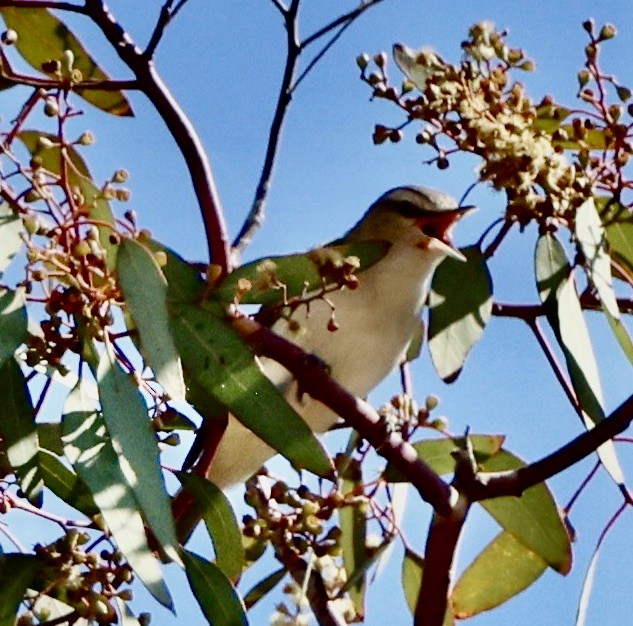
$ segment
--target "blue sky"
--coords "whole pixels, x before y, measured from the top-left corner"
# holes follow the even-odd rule
[[[618,38],[604,46],[603,67],[631,87],[630,52],[633,42],[633,13],[628,1],[528,2],[387,0],[352,26],[301,86],[293,100],[268,201],[266,224],[246,253],[245,259],[304,249],[334,238],[352,225],[372,201],[390,187],[402,184],[420,184],[440,188],[459,197],[474,179],[472,159],[459,159],[445,172],[421,164],[428,156],[413,142],[413,132],[399,145],[372,146],[373,123],[400,121],[394,108],[379,102],[369,103],[369,89],[359,80],[354,58],[361,52],[389,51],[396,41],[414,47],[431,46],[446,58],[457,62],[469,26],[484,19],[510,31],[509,43],[524,48],[537,65],[536,73],[523,77],[534,100],[549,92],[562,103],[572,103],[586,39],[580,23],[590,16],[599,24],[612,21],[619,28]],[[218,1],[191,0],[167,32],[157,54],[157,67],[199,132],[209,154],[231,232],[235,234],[249,208],[259,173],[284,61],[285,37],[279,14],[268,0]],[[531,461],[574,436],[581,428],[527,328],[518,321],[493,319],[457,382],[448,387],[435,375],[426,351],[412,369],[418,398],[433,392],[442,399],[439,411],[448,416],[453,431],[506,433],[508,449]],[[129,169],[132,203],[143,226],[190,260],[205,260],[205,247],[199,215],[184,164],[157,116],[139,94],[131,94],[136,119],[115,121],[91,109],[77,124],[77,132],[90,128],[97,135],[97,144],[84,153],[97,179],[106,179],[118,167]],[[572,520],[578,532],[574,569],[566,579],[548,571],[533,588],[496,611],[471,620],[472,625],[572,624],[585,571],[599,532],[620,503],[618,493],[602,472],[577,504]],[[632,519],[627,512],[608,537],[598,571],[587,624],[628,623],[633,607],[629,586]],[[523,235],[513,234],[491,264],[497,300],[508,302],[535,302],[532,253],[537,233],[529,227]],[[598,314],[589,317],[609,411],[630,394],[631,370]],[[376,626],[390,619],[405,624],[408,618],[399,584],[400,551],[396,550],[391,565],[369,593],[367,624]],[[112,0],[109,7],[140,44],[144,44],[161,2]],[[458,227],[456,238],[461,245],[475,242],[487,224],[503,213],[503,198],[480,188],[470,198],[481,210]],[[178,620],[156,608],[153,624],[204,624],[178,574],[172,572]],[[104,45],[95,29],[75,17],[69,22],[112,76],[128,77],[115,54]],[[459,559],[462,568],[496,533],[494,525],[475,511],[467,526]],[[355,3],[332,0],[306,0],[301,31],[305,36]],[[559,503],[565,503],[594,462],[589,460],[550,482]],[[428,513],[411,498],[405,527],[418,551],[422,549]],[[371,397],[377,405],[389,398],[397,388],[394,377]],[[253,616],[252,624],[264,624],[272,606],[269,602]],[[619,447],[626,472],[633,475],[627,446]],[[400,76],[394,64],[390,63],[392,77]]]

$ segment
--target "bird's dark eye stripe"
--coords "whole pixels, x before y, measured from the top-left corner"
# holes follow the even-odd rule
[[[392,209],[404,217],[411,218],[418,218],[427,215],[431,215],[433,211],[423,209],[418,205],[404,200],[402,201],[392,201]]]

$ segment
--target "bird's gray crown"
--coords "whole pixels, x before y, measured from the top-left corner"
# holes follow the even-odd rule
[[[416,186],[412,185],[393,188],[381,196],[371,207],[393,203],[393,209],[408,216],[414,217],[426,213],[442,212],[458,208],[458,203],[452,196],[437,190],[421,186]]]

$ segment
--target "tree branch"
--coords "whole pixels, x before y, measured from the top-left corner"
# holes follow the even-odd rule
[[[303,41],[299,41],[298,32],[298,13],[300,0],[293,0],[288,8],[279,0],[270,0],[284,17],[287,37],[287,53],[285,66],[276,106],[271,125],[264,161],[251,208],[241,228],[233,243],[233,253],[237,258],[249,244],[255,233],[262,225],[264,218],[266,201],[275,164],[283,126],[294,91],[349,26],[368,9],[378,4],[384,0],[363,0],[357,8],[339,17],[314,33]],[[295,79],[299,58],[305,47],[337,28],[341,28],[310,62],[296,80]]]
[[[289,8],[284,10],[279,7],[284,17],[286,30],[287,52],[285,65],[275,110],[269,133],[269,137],[261,173],[256,189],[254,198],[250,211],[233,243],[233,251],[238,255],[249,245],[255,233],[262,225],[265,213],[265,204],[275,163],[284,123],[292,96],[290,89],[293,82],[301,50],[298,38],[298,14],[299,2],[294,0]]]
[[[323,404],[340,416],[364,438],[370,443],[377,453],[386,459],[405,476],[417,490],[422,498],[427,502],[441,515],[448,516],[452,514],[451,495],[454,491],[442,479],[419,458],[414,448],[402,439],[399,434],[387,431],[382,420],[374,408],[366,402],[355,397],[342,387],[327,374],[319,361],[291,342],[275,334],[267,328],[246,316],[234,320],[233,327],[251,346],[257,353],[275,360],[291,372],[296,379],[302,391]]]
[[[129,36],[118,23],[101,0],[86,0],[85,12],[101,30],[122,60],[135,75],[140,89],[150,100],[165,123],[176,142],[187,165],[202,215],[211,263],[219,266],[224,274],[230,270],[230,250],[227,230],[219,198],[208,159],[199,137],[190,121],[158,74],[151,60],[147,59],[142,51],[137,48]]]
[[[513,471],[494,473],[479,473],[471,484],[465,485],[463,490],[472,501],[511,495],[520,496],[525,490],[562,472],[595,452],[600,446],[628,428],[633,420],[633,395],[626,400],[608,417],[600,422],[593,428],[585,432],[554,452],[533,463]]]

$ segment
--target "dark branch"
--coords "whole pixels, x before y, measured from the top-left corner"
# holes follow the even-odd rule
[[[520,496],[525,490],[562,472],[595,452],[600,446],[628,428],[633,420],[633,394],[625,401],[608,417],[600,422],[593,428],[583,433],[559,449],[534,463],[513,471],[485,474],[478,474],[475,481],[463,490],[472,501],[511,495]]]
[[[316,400],[322,403],[344,419],[347,425],[352,427],[365,439],[369,442],[379,455],[386,459],[407,478],[425,500],[440,514],[447,516],[453,512],[450,500],[451,488],[419,458],[414,448],[397,433],[388,433],[382,420],[374,408],[366,402],[355,397],[342,387],[327,374],[320,362],[304,352],[301,348],[274,333],[250,318],[242,317],[233,321],[233,327],[251,346],[257,353],[277,361],[293,374],[302,390]]]
[[[201,211],[206,235],[211,262],[221,267],[223,273],[229,272],[230,266],[230,253],[227,229],[208,158],[195,129],[158,74],[151,60],[147,59],[142,51],[136,47],[129,36],[118,23],[101,0],[86,0],[86,13],[96,24],[124,62],[135,75],[139,86],[152,103],[162,118],[175,140],[186,162]]]
[[[295,0],[288,9],[282,11],[286,27],[287,53],[283,76],[275,110],[269,133],[269,137],[261,173],[256,189],[254,199],[248,215],[233,243],[233,250],[239,254],[249,245],[255,232],[260,228],[264,218],[264,208],[275,163],[284,123],[291,99],[291,86],[293,82],[301,50],[298,38],[298,25],[297,14],[299,6],[299,2]]]

